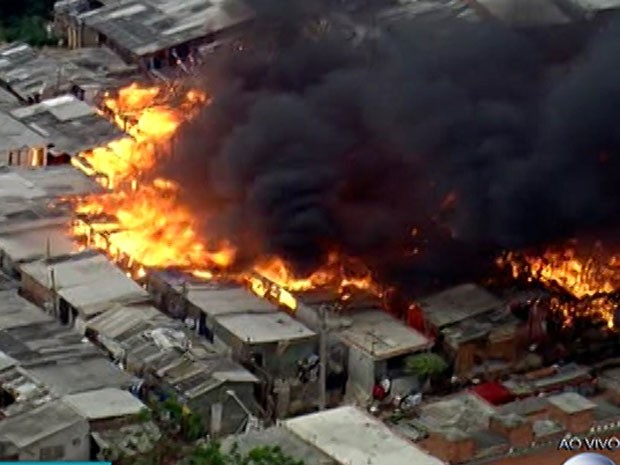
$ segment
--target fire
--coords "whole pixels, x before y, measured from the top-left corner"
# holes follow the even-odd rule
[[[319,288],[336,289],[345,300],[352,290],[362,290],[380,297],[381,289],[373,279],[369,270],[362,264],[351,259],[347,260],[335,253],[331,253],[325,265],[320,268],[309,276],[302,278],[296,277],[284,261],[277,257],[265,259],[256,264],[256,271],[277,285],[292,292],[301,292]]]
[[[235,250],[224,242],[213,248],[208,248],[202,243],[191,213],[178,202],[176,188],[161,182],[142,186],[136,191],[122,191],[81,199],[76,206],[78,217],[90,218],[90,229],[74,232],[86,238],[95,248],[103,248],[115,256],[128,256],[141,265],[150,268],[175,267],[198,270],[211,267],[226,268],[234,261]],[[113,212],[113,220],[107,219]],[[95,219],[102,218],[101,222]]]
[[[143,276],[148,268],[169,268],[183,269],[197,277],[208,280],[221,275],[243,282],[257,295],[273,300],[294,311],[298,303],[291,293],[305,291],[319,287],[329,287],[338,291],[345,300],[353,289],[358,289],[380,295],[380,291],[367,268],[332,253],[324,267],[304,279],[296,277],[284,260],[276,257],[260,259],[252,269],[233,273],[229,270],[235,261],[237,250],[226,241],[210,242],[199,229],[192,213],[179,199],[179,187],[169,180],[159,179],[148,181],[148,175],[162,157],[173,156],[171,148],[175,134],[182,124],[195,116],[201,107],[209,103],[208,96],[197,90],[186,90],[179,86],[156,87],[133,84],[102,98],[102,112],[127,133],[126,137],[83,154],[73,163],[91,176],[98,176],[109,192],[78,199],[75,203],[76,220],[72,232],[91,247],[102,250],[137,277]]]
[[[115,96],[108,94],[104,96],[102,112],[107,115],[130,136],[83,153],[74,161],[74,165],[91,175],[96,174],[102,176],[104,187],[115,188],[120,183],[134,180],[153,169],[159,157],[171,154],[170,143],[179,126],[185,121],[193,117],[208,100],[205,94],[196,90],[183,91],[174,87],[144,87],[137,84],[133,84],[125,88],[119,90]]]
[[[547,250],[541,255],[509,253],[499,259],[497,264],[509,269],[515,279],[525,279],[530,282],[537,281],[552,289],[560,289],[575,298],[577,302],[562,302],[552,299],[552,307],[564,315],[566,323],[570,324],[576,315],[585,316],[606,322],[609,328],[613,328],[615,311],[617,307],[614,296],[620,289],[620,257],[605,253],[602,244],[598,243],[588,251],[574,242],[564,248]]]

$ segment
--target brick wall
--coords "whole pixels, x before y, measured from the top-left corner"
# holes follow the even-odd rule
[[[506,425],[501,419],[491,418],[490,423],[490,430],[491,430],[507,438],[512,447],[526,447],[532,442],[534,437],[531,423],[527,422],[521,423],[511,426]]]
[[[568,431],[574,434],[582,433],[588,431],[592,426],[594,422],[593,414],[592,410],[582,411],[573,414],[569,414],[553,405],[549,405],[549,412],[550,418],[564,425]]]
[[[420,442],[419,445],[433,455],[446,462],[453,464],[467,462],[474,456],[476,449],[474,442],[471,438],[465,438],[457,440],[453,440],[446,438],[442,433],[430,433],[428,437]]]

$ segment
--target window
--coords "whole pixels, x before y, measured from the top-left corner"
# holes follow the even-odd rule
[[[61,445],[57,446],[42,447],[40,450],[40,461],[52,461],[59,460],[64,458],[64,446]]]

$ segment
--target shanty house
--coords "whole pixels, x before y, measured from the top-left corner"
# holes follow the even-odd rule
[[[454,361],[455,373],[460,376],[471,376],[473,368],[486,361],[498,360],[504,366],[513,362],[518,354],[518,320],[514,318],[505,304],[499,299],[478,285],[472,284],[465,284],[444,291],[419,301],[418,305],[423,315],[427,331],[442,340],[447,353]]]
[[[347,396],[354,399],[366,400],[370,398],[374,384],[385,377],[389,378],[393,382],[400,379],[404,380],[411,377],[404,370],[405,360],[408,356],[428,350],[432,347],[433,341],[415,330],[406,326],[380,309],[362,309],[351,312],[340,324],[345,327],[334,332],[334,336],[340,340],[346,348],[346,370],[348,375],[347,388]],[[411,379],[407,382],[410,392],[418,387],[415,380]],[[404,395],[411,393],[403,391]]]
[[[42,50],[37,50],[24,43],[11,43],[0,45],[0,88],[22,102],[31,104],[66,93],[72,93],[82,100],[86,100],[87,95],[74,87],[85,80],[96,81],[102,84],[111,85],[114,81],[114,77],[126,75],[135,72],[135,68],[129,67],[117,56],[111,50],[104,48],[84,48],[77,51],[72,51],[60,48],[49,48]],[[11,107],[16,108],[17,104]]]
[[[118,128],[96,112],[95,108],[71,95],[63,95],[28,106],[0,110],[0,134],[2,138],[0,145],[0,165],[31,167],[65,164],[69,163],[70,157],[121,138],[125,136]]]
[[[30,166],[36,166],[69,163],[71,157],[85,151],[101,146],[126,136],[114,125],[97,113],[96,109],[71,94],[67,94],[48,99],[32,105],[18,108],[10,112],[10,116],[36,133],[45,141],[44,147],[35,153],[35,157],[24,162]],[[15,146],[16,155],[9,151],[9,165],[24,165],[23,160],[16,159],[22,146]]]
[[[113,428],[118,428],[125,425],[137,422],[141,413],[148,409],[145,404],[129,392],[116,388],[103,388],[84,392],[67,395],[62,398],[63,402],[71,407],[89,422],[91,431],[98,431]]]
[[[230,451],[235,450],[243,454],[245,454],[256,448],[267,447],[277,447],[281,450],[283,454],[301,461],[306,465],[338,465],[339,463],[315,447],[306,442],[284,427],[280,425],[257,431],[250,431],[237,435],[232,435],[222,440],[222,446],[225,451]]]
[[[47,306],[65,324],[75,323],[83,331],[85,321],[119,304],[127,304],[148,302],[149,298],[148,293],[127,276],[104,256],[87,251],[77,255],[30,263],[22,267],[22,293],[39,306]]]
[[[257,407],[254,397],[255,386],[260,381],[247,370],[226,357],[220,357],[199,360],[189,354],[180,354],[174,360],[153,368],[150,382],[154,387],[155,392],[159,392],[166,396],[174,396],[190,411],[201,416],[210,434],[216,436],[231,434],[243,430],[257,413]]]
[[[0,421],[0,445],[14,449],[19,461],[86,461],[90,459],[89,426],[87,420],[77,413],[74,409],[59,401],[50,401],[50,402],[18,415]]]
[[[147,337],[146,333],[157,328],[174,330],[180,328],[179,324],[148,304],[139,304],[128,306],[119,305],[89,320],[86,324],[86,335],[109,353],[112,358],[124,364],[125,368],[135,373],[141,373],[142,365],[147,362],[149,357],[143,352],[135,356],[139,348],[153,342],[152,338]],[[135,366],[131,361],[135,358],[137,363]],[[159,351],[154,348],[155,352]]]
[[[139,64],[143,69],[158,69],[187,59],[197,46],[237,34],[253,17],[252,11],[242,2],[216,0],[208,2],[201,0],[190,0],[181,4],[167,0],[133,0],[120,3],[101,0],[95,8],[89,8],[82,2],[67,0],[58,2],[55,7],[55,17],[56,29],[67,41],[70,48],[101,46],[109,47],[127,62]]]
[[[67,234],[69,219],[65,217],[58,217],[22,222],[16,224],[0,225],[0,267],[11,275],[19,275],[19,268],[21,264],[43,259],[74,254],[79,251],[79,246]]]
[[[419,465],[444,465],[444,462],[393,432],[383,423],[362,410],[352,406],[345,406],[299,417],[283,422],[283,426],[303,441],[319,450],[339,464],[360,465],[414,464]]]

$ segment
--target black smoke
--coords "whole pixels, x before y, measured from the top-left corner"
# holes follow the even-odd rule
[[[570,71],[551,77],[535,42],[500,25],[447,19],[439,23],[412,20],[395,28],[369,28],[361,38],[344,34],[326,12],[326,2],[289,1],[286,15],[279,2],[255,0],[260,30],[241,48],[211,59],[201,76],[214,101],[180,131],[173,160],[159,172],[184,186],[185,200],[202,218],[209,237],[225,237],[238,244],[248,260],[265,253],[285,257],[303,274],[321,264],[331,249],[362,258],[382,272],[412,267],[426,274],[439,275],[471,267],[472,257],[485,257],[505,247],[519,247],[561,238],[589,228],[616,221],[620,208],[620,160],[620,70],[615,61],[620,51],[620,32],[614,26],[593,41],[586,55],[577,59]],[[420,232],[414,237],[409,233],[414,226]]]

